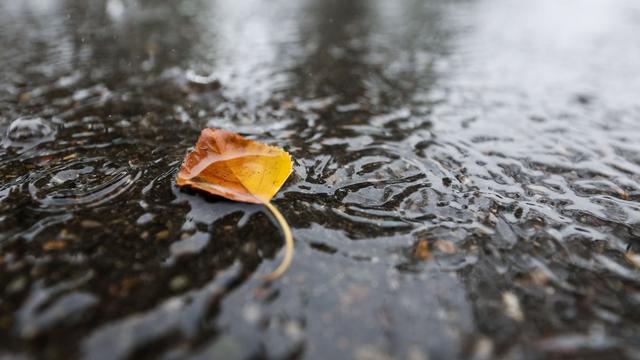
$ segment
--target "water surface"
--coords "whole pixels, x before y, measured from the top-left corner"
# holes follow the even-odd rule
[[[583,0],[519,2],[507,0],[431,1],[250,0],[138,1],[0,1],[0,357],[59,359],[250,359],[453,359],[640,358],[640,153],[640,42],[640,5],[631,0]],[[260,278],[278,265],[283,236],[261,206],[235,203],[175,187],[174,178],[181,161],[203,127],[222,127],[288,150],[295,159],[294,172],[274,201],[293,227],[297,250],[291,269],[281,280],[265,287]]]

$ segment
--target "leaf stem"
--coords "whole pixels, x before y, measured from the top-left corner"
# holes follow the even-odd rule
[[[265,276],[264,280],[268,281],[272,281],[276,279],[282,275],[289,268],[292,258],[293,258],[294,246],[292,233],[289,225],[284,217],[276,207],[272,205],[270,201],[266,201],[262,204],[268,208],[273,215],[276,219],[280,226],[284,234],[285,238],[285,251],[284,258],[276,269],[271,273]]]

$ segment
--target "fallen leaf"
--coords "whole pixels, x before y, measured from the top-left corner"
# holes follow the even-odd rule
[[[524,320],[524,315],[521,308],[519,299],[513,292],[509,291],[502,292],[502,299],[505,306],[505,312],[507,316],[515,320],[520,322]]]
[[[171,236],[169,235],[171,235],[169,230],[162,230],[158,232],[155,235],[156,240],[161,240],[159,241],[165,240]]]
[[[262,144],[245,138],[238,134],[228,131],[216,129],[203,129],[194,150],[187,155],[181,167],[176,181],[179,186],[188,185],[213,194],[237,201],[261,204],[269,202],[292,172],[292,163],[290,155],[282,149]]]
[[[204,191],[210,194],[221,196],[231,200],[265,205],[272,212],[284,232],[286,248],[284,259],[275,271],[267,276],[267,280],[272,280],[280,276],[288,268],[293,252],[293,241],[290,229],[282,214],[269,202],[292,172],[292,161],[290,156],[287,152],[280,148],[259,143],[245,138],[238,134],[224,130],[207,128],[202,131],[193,151],[186,156],[177,175],[176,182],[178,186],[187,186]]]
[[[447,254],[452,254],[456,252],[456,248],[454,243],[452,241],[448,240],[437,240],[434,245],[441,252]]]
[[[42,249],[45,251],[59,250],[64,249],[66,245],[64,241],[58,240],[52,240],[47,242],[42,245]]]
[[[546,285],[550,278],[549,274],[544,270],[541,268],[537,268],[532,271],[529,274],[530,279],[535,285],[542,286]]]
[[[638,268],[640,268],[640,255],[630,250],[625,253],[625,258],[633,265]]]
[[[427,240],[421,239],[416,243],[414,248],[413,251],[413,255],[420,260],[427,260],[431,259],[432,255],[430,250],[429,247],[429,243]]]

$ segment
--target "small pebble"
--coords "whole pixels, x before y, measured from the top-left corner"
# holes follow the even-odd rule
[[[27,284],[27,280],[25,276],[21,276],[11,281],[13,282],[10,282],[6,289],[6,293],[12,294],[20,292],[25,288]]]
[[[42,249],[45,251],[60,250],[65,248],[66,244],[64,241],[58,240],[50,240],[52,241],[48,241],[42,245]]]
[[[183,275],[179,275],[172,278],[169,284],[169,288],[173,291],[178,291],[182,290],[188,286],[190,281],[188,277]]]
[[[102,224],[99,222],[92,220],[84,220],[82,221],[81,222],[81,226],[85,228],[97,228],[102,227]]]
[[[162,230],[155,234],[156,241],[157,240],[166,240],[168,237],[169,239],[170,234],[169,230]]]
[[[154,216],[152,213],[146,213],[142,215],[136,220],[136,224],[141,225],[148,223],[153,220]]]
[[[250,323],[257,323],[258,321],[261,317],[261,313],[260,309],[257,305],[253,304],[250,304],[244,307],[243,316],[246,321]]]
[[[524,320],[524,315],[521,308],[519,299],[512,291],[506,291],[502,293],[502,298],[505,305],[505,311],[506,315],[516,321],[520,322]]]
[[[452,241],[448,240],[437,240],[434,245],[435,245],[436,249],[443,253],[448,254],[452,254],[456,252],[456,247],[454,243]]]

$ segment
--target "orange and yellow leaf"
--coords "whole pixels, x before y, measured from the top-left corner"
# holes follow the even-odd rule
[[[176,179],[177,186],[188,186],[235,201],[263,204],[273,213],[282,228],[285,235],[286,250],[284,260],[275,271],[266,277],[272,281],[286,271],[292,258],[293,250],[293,240],[289,226],[282,215],[270,202],[292,172],[292,161],[290,155],[285,151],[279,148],[259,143],[245,138],[238,134],[224,130],[207,128],[202,131],[194,149],[185,158]]]

